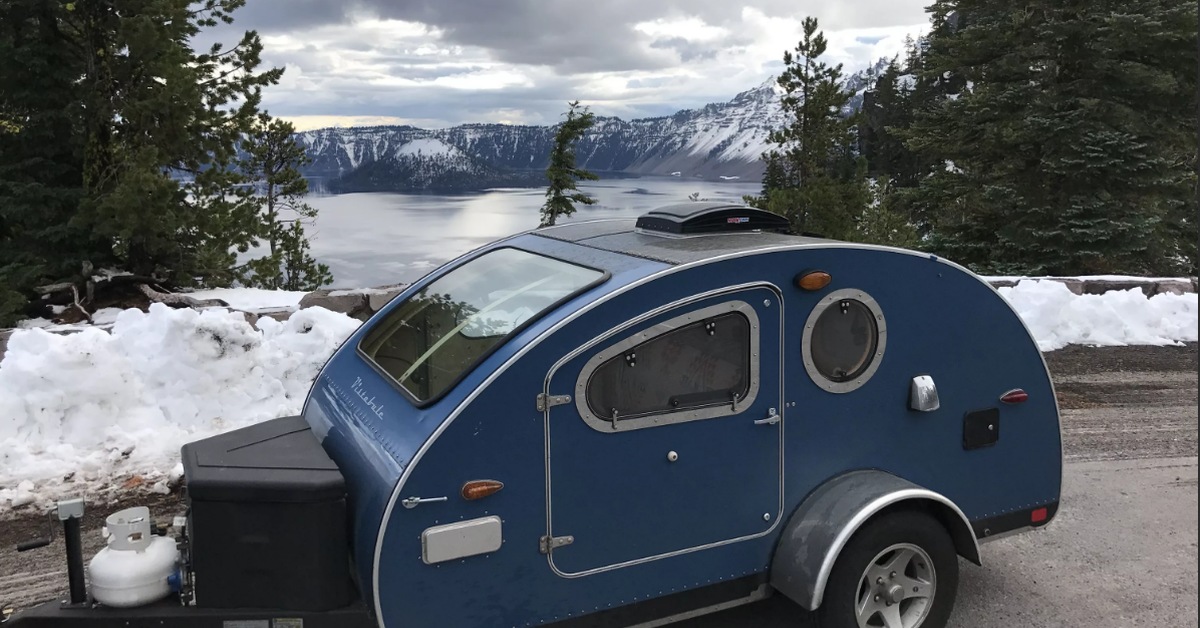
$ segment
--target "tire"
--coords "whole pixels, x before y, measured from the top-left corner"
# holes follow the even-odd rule
[[[917,511],[898,511],[872,519],[855,533],[839,555],[827,583],[822,603],[816,612],[817,625],[823,628],[945,628],[956,598],[959,577],[957,554],[950,536],[938,520],[926,513]],[[859,605],[863,606],[861,623]]]

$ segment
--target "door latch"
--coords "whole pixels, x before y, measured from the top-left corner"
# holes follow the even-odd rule
[[[755,425],[772,425],[777,424],[781,421],[781,417],[777,412],[776,408],[771,407],[768,411],[768,416],[765,418],[753,421]]]

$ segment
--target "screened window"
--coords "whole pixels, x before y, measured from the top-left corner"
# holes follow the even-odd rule
[[[846,393],[857,389],[869,381],[879,367],[886,347],[886,320],[878,303],[869,295],[858,289],[842,289],[826,295],[811,312],[805,325],[802,342],[805,368],[812,380],[824,390],[834,393]]]
[[[603,279],[604,272],[512,248],[503,248],[492,251],[466,263],[436,280],[395,308],[369,331],[360,345],[361,352],[395,380],[418,401],[426,401],[438,396],[456,382],[490,351],[523,325],[573,295]]]
[[[625,349],[598,366],[591,375],[587,387],[587,402],[592,414],[601,419],[615,423],[641,416],[714,406],[730,406],[746,398],[751,388],[751,323],[741,312],[730,312],[712,316],[677,328]]]
[[[862,375],[870,365],[875,355],[879,335],[874,315],[861,300],[843,299],[824,310],[817,319],[811,335],[811,355],[815,368],[827,379],[833,382],[844,382],[852,380]]]

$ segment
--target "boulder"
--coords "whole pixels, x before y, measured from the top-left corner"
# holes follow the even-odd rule
[[[1076,295],[1080,295],[1084,294],[1084,281],[1079,279],[1069,278],[1056,278],[1053,280],[1063,284],[1067,287],[1069,291]]]
[[[1155,294],[1169,294],[1180,295],[1195,292],[1195,287],[1192,280],[1161,280],[1156,283]]]
[[[1091,279],[1083,282],[1083,294],[1097,295],[1112,291],[1122,291],[1132,289],[1138,289],[1142,291],[1144,295],[1148,297],[1153,295],[1156,289],[1156,282],[1148,280],[1119,280]]]
[[[1008,288],[1015,287],[1018,282],[1017,280],[989,280],[988,282],[992,287],[997,289],[1002,288]]]
[[[371,289],[367,295],[368,305],[370,312],[374,313],[379,311],[404,290],[406,284],[398,284],[396,285],[379,287]]]
[[[367,297],[362,291],[320,289],[304,296],[299,303],[299,308],[320,307],[354,317],[367,310]]]

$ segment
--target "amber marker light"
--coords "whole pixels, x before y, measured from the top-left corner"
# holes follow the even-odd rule
[[[816,270],[801,273],[795,280],[797,287],[807,291],[814,291],[822,289],[829,285],[832,278],[830,274],[824,271]]]
[[[476,480],[465,483],[461,490],[461,496],[467,501],[476,500],[489,496],[501,490],[505,486],[502,482],[491,480]]]

